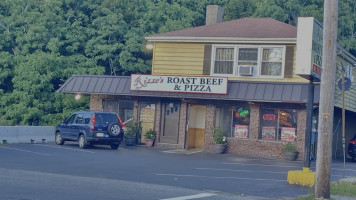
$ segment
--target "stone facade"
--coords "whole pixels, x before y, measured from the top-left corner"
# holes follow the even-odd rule
[[[107,96],[106,95],[102,95],[92,94],[90,96],[90,110],[101,111],[102,111],[103,107],[103,101],[102,103],[103,99]]]
[[[253,103],[249,105],[250,109],[250,122],[249,135],[247,139],[235,138],[227,138],[227,148],[226,152],[232,154],[261,157],[270,158],[284,158],[283,148],[286,142],[278,141],[267,141],[259,139],[260,125],[260,108],[265,105],[262,103],[257,105]],[[160,138],[162,126],[162,102],[158,99],[150,99],[150,102],[155,102],[155,109],[154,130],[156,131],[157,135],[155,142],[155,147],[185,149],[187,141],[187,117],[188,103],[186,100],[182,100],[180,104],[179,119],[179,127],[177,143],[178,144],[160,143]],[[212,137],[214,124],[215,111],[216,107],[214,103],[215,102],[206,104],[206,112],[205,121],[204,151],[213,152],[214,145]],[[298,160],[302,160],[304,157],[304,153],[306,122],[306,110],[299,107],[297,117],[297,126],[296,141],[292,143],[297,146],[298,152]],[[96,95],[91,95],[90,102],[90,110],[102,110],[104,98],[110,99],[114,96]],[[140,99],[132,99],[134,105],[133,112],[133,116],[136,121],[139,117],[139,113]],[[147,98],[141,100],[142,102],[147,101]]]

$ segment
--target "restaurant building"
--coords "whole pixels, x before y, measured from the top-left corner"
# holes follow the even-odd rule
[[[152,74],[133,74],[129,77],[119,76],[103,76],[75,75],[68,79],[58,92],[90,95],[90,109],[117,112],[124,121],[133,118],[141,121],[142,132],[152,128],[158,133],[154,146],[181,149],[201,149],[205,151],[213,151],[213,128],[223,129],[227,140],[227,153],[272,158],[283,158],[284,154],[282,149],[287,142],[291,142],[297,146],[299,153],[298,159],[304,159],[307,115],[308,87],[310,77],[314,79],[314,99],[312,147],[316,145],[319,94],[320,86],[317,81],[321,75],[322,41],[322,25],[312,18],[299,18],[298,26],[289,25],[271,18],[245,18],[222,22],[222,9],[217,6],[207,6],[207,25],[193,28],[148,36],[146,41],[153,45]],[[342,48],[338,48],[337,69],[335,80],[335,103],[333,157],[339,157],[343,154],[341,146],[341,130],[340,125],[342,102],[341,97],[342,91],[338,88],[342,71],[350,82],[345,93],[346,125],[346,142],[354,135],[356,106],[356,90],[353,84],[355,73],[353,69],[356,59]],[[145,140],[141,133],[138,137],[138,142]]]

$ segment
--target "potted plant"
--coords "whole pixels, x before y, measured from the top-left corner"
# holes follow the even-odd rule
[[[214,150],[215,153],[217,153],[221,154],[225,152],[226,146],[226,137],[224,135],[224,131],[222,129],[214,128],[213,131]]]
[[[156,132],[152,129],[150,129],[144,133],[145,141],[146,146],[148,147],[152,147],[154,142],[155,136],[156,138]]]
[[[131,120],[131,121],[127,123],[126,127],[125,138],[125,143],[127,146],[131,146],[135,145],[136,141],[137,134],[138,134],[141,128],[140,123],[139,121]]]
[[[285,153],[285,156],[286,160],[293,161],[297,159],[298,152],[296,146],[294,145],[290,142],[286,143],[286,144],[283,149]]]

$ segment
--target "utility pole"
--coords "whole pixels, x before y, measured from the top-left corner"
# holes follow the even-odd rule
[[[333,126],[334,104],[335,79],[336,67],[337,33],[338,7],[338,0],[324,0],[323,46],[322,65],[322,69],[320,91],[319,117],[318,134],[317,160],[316,165],[315,197],[316,198],[330,198],[330,170],[332,150],[332,132]]]

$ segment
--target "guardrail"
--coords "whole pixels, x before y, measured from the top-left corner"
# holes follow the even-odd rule
[[[5,143],[3,144],[10,143],[40,143],[53,142],[54,140],[54,127],[50,126],[0,126],[0,143]]]

